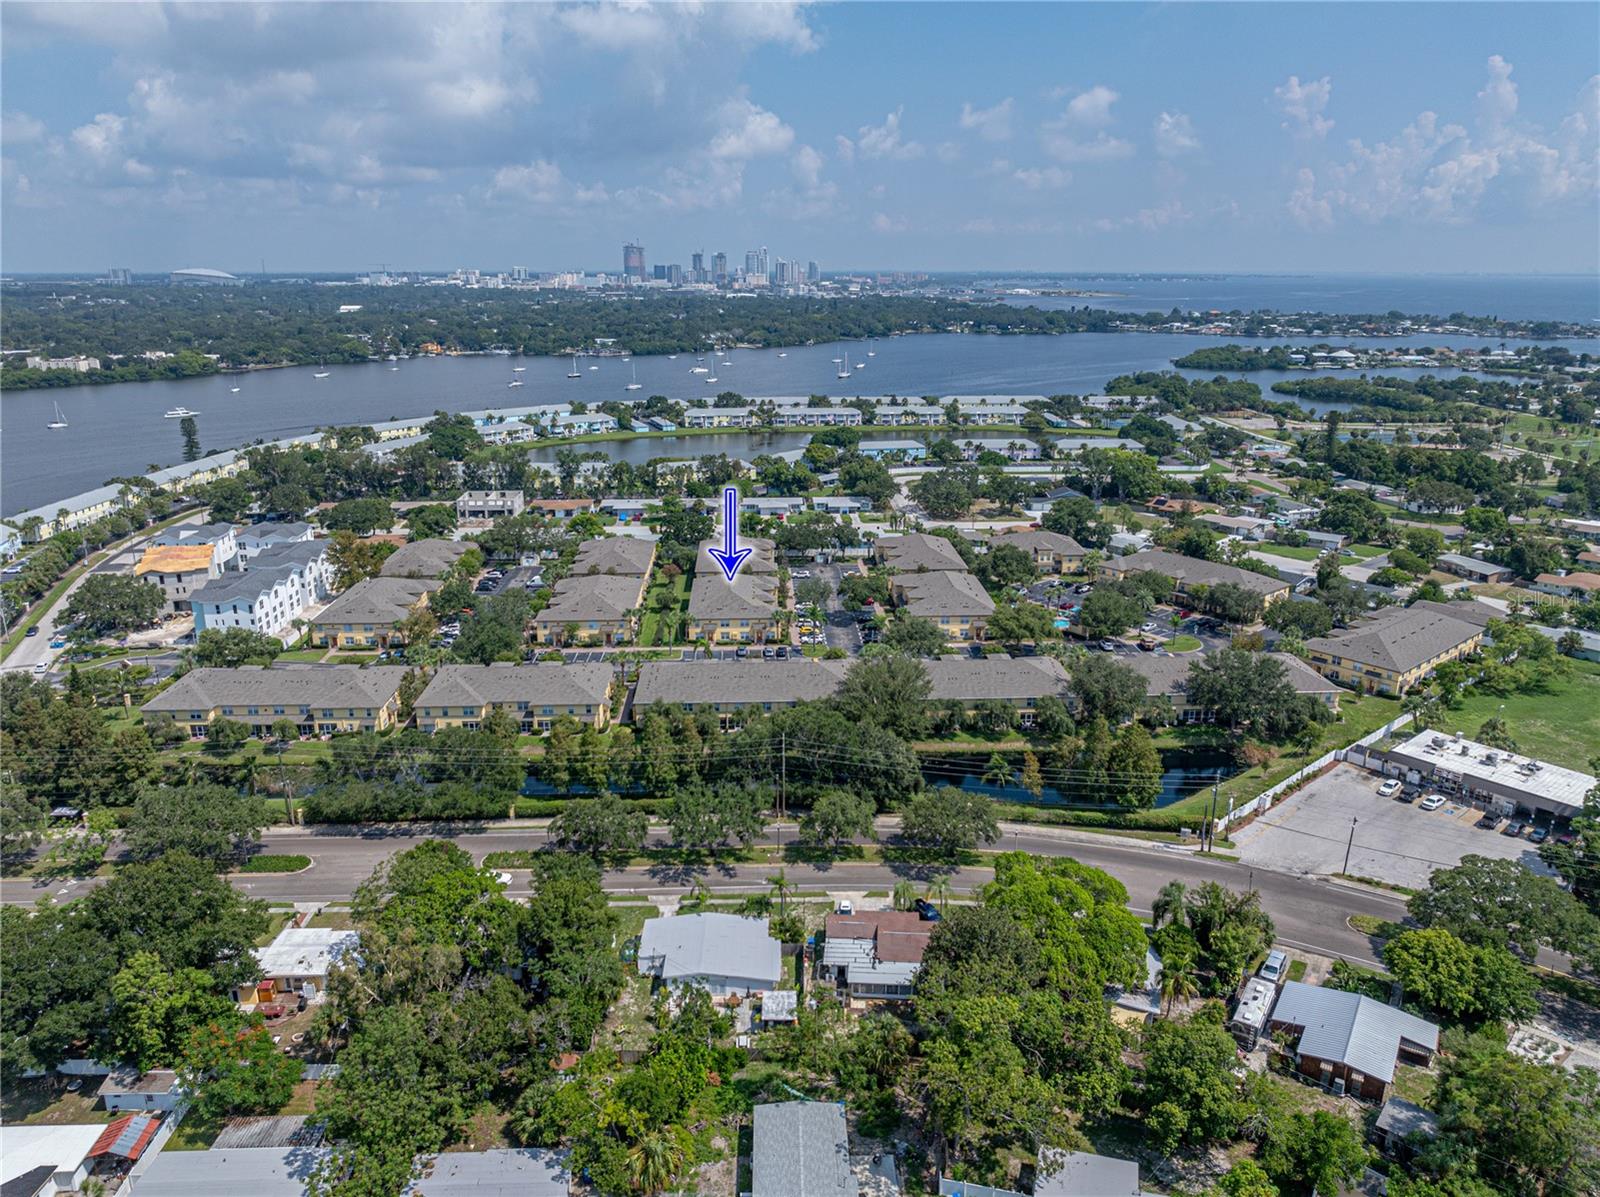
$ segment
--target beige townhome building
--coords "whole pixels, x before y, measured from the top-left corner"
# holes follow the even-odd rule
[[[311,619],[313,640],[317,645],[346,648],[387,648],[404,642],[396,626],[426,606],[429,596],[440,588],[441,583],[435,579],[400,577],[377,577],[364,580],[352,586]]]
[[[630,641],[635,637],[637,614],[642,607],[647,579],[645,575],[594,574],[567,577],[556,583],[550,603],[533,617],[533,631],[536,642],[543,644],[592,644],[609,646]]]
[[[656,546],[655,541],[631,536],[608,536],[585,541],[576,553],[569,576],[583,576],[601,574],[642,577],[649,574],[655,560]]]
[[[740,539],[740,546],[752,549],[732,582],[727,580],[709,550],[722,547],[719,539],[702,542],[697,552],[688,610],[688,634],[691,640],[705,640],[712,644],[735,643],[759,643],[777,638],[779,604],[775,544],[771,540],[759,538]]]
[[[1309,662],[1324,678],[1362,692],[1400,696],[1432,675],[1438,665],[1475,653],[1484,641],[1486,628],[1439,611],[1414,608],[1389,608],[1347,630],[1304,642]]]
[[[361,731],[383,731],[394,726],[398,715],[400,685],[408,670],[403,666],[289,665],[285,666],[194,669],[143,706],[145,717],[164,715],[187,727],[192,737],[202,737],[211,723],[220,717],[247,724],[255,736],[270,737],[272,725],[285,718],[293,720],[302,735],[324,735]]]
[[[1070,678],[1059,661],[1048,656],[1012,658],[997,656],[984,658],[950,657],[923,662],[930,681],[930,702],[958,702],[968,714],[980,703],[998,701],[1015,707],[1021,727],[1034,726],[1039,700],[1048,696],[1067,701],[1070,691]]]
[[[476,548],[473,543],[437,538],[414,541],[402,546],[385,560],[380,570],[382,577],[441,579],[453,569],[462,556]]]
[[[415,703],[415,720],[420,730],[431,733],[450,726],[477,729],[491,710],[501,709],[516,721],[522,734],[546,733],[558,718],[566,716],[603,730],[611,720],[611,689],[614,676],[611,666],[605,663],[581,664],[541,663],[520,665],[444,665],[439,668]]]
[[[1199,653],[1161,656],[1142,654],[1117,659],[1146,680],[1148,700],[1166,699],[1171,702],[1178,721],[1187,724],[1211,722],[1215,712],[1188,701],[1187,686],[1191,665],[1201,658]],[[1280,662],[1297,694],[1313,696],[1334,712],[1338,711],[1341,688],[1293,655],[1281,653],[1270,653],[1265,654]]]
[[[931,570],[927,572],[897,574],[891,579],[894,602],[905,614],[933,622],[949,640],[977,640],[983,637],[987,619],[994,612],[995,604],[978,580],[969,573],[953,570]]]
[[[965,571],[967,566],[957,549],[945,538],[922,533],[910,533],[904,535],[878,538],[873,547],[873,558],[880,564],[901,572],[936,571]]]
[[[714,712],[725,730],[742,725],[751,713],[769,713],[832,695],[844,679],[848,662],[805,659],[783,663],[732,660],[684,661],[654,661],[642,663],[631,709],[635,722],[658,704],[697,714],[704,711]]]
[[[1278,579],[1226,564],[1207,561],[1160,549],[1146,549],[1125,556],[1108,559],[1101,567],[1102,575],[1119,579],[1138,572],[1154,572],[1173,579],[1175,596],[1191,599],[1199,586],[1207,589],[1223,584],[1231,584],[1261,596],[1264,607],[1289,596],[1291,585]]]
[[[1045,573],[1064,573],[1079,566],[1088,551],[1073,537],[1042,529],[1006,533],[993,537],[990,543],[991,550],[1002,545],[1010,545],[1028,553],[1038,571]]]

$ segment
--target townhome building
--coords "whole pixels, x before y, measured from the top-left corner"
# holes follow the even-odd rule
[[[655,559],[656,544],[653,540],[630,536],[609,536],[587,540],[580,546],[575,556],[569,575],[573,577],[600,574],[640,577],[649,575]]]
[[[1030,728],[1035,725],[1038,702],[1047,696],[1067,701],[1070,695],[1070,678],[1059,661],[1050,657],[987,657],[979,659],[951,655],[923,663],[930,681],[929,701],[959,703],[968,714],[981,703],[1002,702],[1016,709],[1020,726]]]
[[[776,573],[752,570],[750,558],[730,582],[711,561],[697,559],[697,567],[691,586],[688,614],[688,634],[691,640],[705,640],[713,644],[742,643],[762,643],[777,636],[779,602]]]
[[[680,661],[648,661],[641,664],[632,707],[635,722],[658,704],[692,713],[713,712],[724,730],[742,726],[751,713],[766,714],[833,695],[844,679],[848,662],[805,658],[774,668],[770,662],[732,660]]]
[[[324,735],[360,731],[383,731],[394,726],[398,715],[400,685],[408,670],[403,666],[289,665],[278,667],[196,668],[144,705],[144,714],[169,716],[196,738],[204,737],[207,727],[219,717],[247,724],[254,736],[270,737],[273,725],[286,717],[295,723],[301,735]]]
[[[213,580],[222,576],[223,570],[216,560],[215,546],[208,544],[188,545],[150,545],[134,568],[135,577],[158,584],[164,596],[163,614],[173,614],[189,610],[191,595]]]
[[[550,602],[533,619],[534,639],[541,644],[614,645],[631,641],[636,633],[636,620],[642,608],[647,579],[646,575],[593,574],[564,578],[555,585]]]
[[[346,648],[387,648],[404,642],[397,625],[426,606],[429,597],[441,587],[436,579],[380,576],[357,583],[335,599],[311,619],[313,640],[318,645]]]
[[[1200,588],[1210,589],[1223,584],[1230,584],[1261,596],[1265,607],[1288,596],[1292,590],[1288,583],[1230,565],[1207,561],[1160,549],[1145,549],[1125,556],[1110,558],[1101,565],[1103,576],[1120,579],[1133,573],[1151,572],[1163,575],[1173,580],[1175,597],[1188,599],[1195,596]]]
[[[1170,702],[1179,722],[1188,724],[1212,722],[1215,716],[1214,710],[1191,703],[1187,691],[1189,674],[1192,664],[1201,658],[1197,655],[1172,655],[1158,656],[1143,653],[1118,660],[1146,680],[1147,701],[1164,699]],[[1341,688],[1293,655],[1281,653],[1266,654],[1283,665],[1288,680],[1298,694],[1312,696],[1337,713]]]
[[[892,592],[896,605],[908,615],[933,622],[949,640],[978,640],[983,638],[987,620],[994,612],[995,604],[978,580],[969,573],[953,570],[930,570],[925,572],[895,574],[891,580]]]
[[[910,533],[896,536],[881,537],[873,544],[873,557],[877,563],[901,572],[932,571],[965,571],[967,567],[964,559],[951,542],[945,538],[922,533]]]
[[[332,589],[334,574],[323,541],[295,541],[260,550],[247,560],[247,569],[209,581],[190,595],[190,605],[194,613],[196,633],[208,629],[242,628],[289,641],[295,634],[294,622],[316,604],[325,601]]]
[[[568,717],[603,730],[612,717],[611,691],[614,675],[610,665],[603,663],[539,663],[535,664],[441,665],[415,703],[415,717],[418,729],[430,733],[449,727],[476,729],[492,710],[502,710],[516,721],[522,734],[547,733],[558,718]]]
[[[1478,650],[1484,641],[1486,628],[1434,609],[1387,608],[1346,630],[1305,641],[1308,662],[1325,678],[1361,692],[1401,696],[1431,676],[1440,664],[1459,659]]]
[[[501,490],[466,490],[456,499],[455,506],[458,520],[492,521],[499,518],[519,516],[526,505],[523,491],[519,489]]]
[[[403,545],[385,560],[380,570],[381,577],[397,578],[442,579],[453,569],[462,557],[475,548],[472,543],[438,538],[428,538]]]
[[[294,544],[312,541],[315,537],[315,531],[312,525],[303,521],[285,521],[281,522],[260,522],[240,527],[235,530],[235,537],[241,561],[246,564],[265,549],[287,544]]]
[[[985,438],[957,437],[956,442],[965,460],[974,461],[986,453],[998,454],[1014,462],[1039,460],[1041,453],[1039,443],[1018,435],[1012,438]]]
[[[990,550],[1003,545],[1010,545],[1027,553],[1039,572],[1060,574],[1076,568],[1087,554],[1087,550],[1071,536],[1042,529],[1001,533],[990,540]]]

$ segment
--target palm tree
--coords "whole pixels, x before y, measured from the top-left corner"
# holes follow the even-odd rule
[[[685,1164],[686,1154],[680,1137],[670,1129],[664,1128],[643,1134],[628,1155],[628,1169],[631,1182],[639,1192],[649,1195],[661,1193]]]
[[[767,877],[766,881],[772,888],[772,895],[778,900],[780,907],[780,917],[786,916],[786,900],[796,891],[797,886],[787,878],[786,871],[781,865],[776,873]]]
[[[942,911],[950,899],[951,893],[951,888],[948,876],[940,875],[932,880],[929,885],[925,897]]]
[[[910,880],[900,880],[895,885],[892,892],[892,903],[895,910],[902,911],[911,909],[914,904],[917,895],[915,886]]]
[[[1174,880],[1163,886],[1152,903],[1152,927],[1158,929],[1167,922],[1177,923],[1182,920],[1187,892],[1184,882]]]
[[[1190,1000],[1199,993],[1193,959],[1185,954],[1175,954],[1173,958],[1164,960],[1158,974],[1157,982],[1159,993],[1166,1013],[1169,1017],[1175,1004]]]
[[[1437,724],[1441,711],[1441,704],[1437,696],[1430,690],[1423,689],[1414,691],[1406,696],[1402,703],[1402,711],[1411,715],[1414,726],[1420,730],[1426,730]]]

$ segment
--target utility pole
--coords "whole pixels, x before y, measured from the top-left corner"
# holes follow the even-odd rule
[[[786,811],[786,731],[780,731],[780,779],[778,812],[780,823],[780,836],[781,834],[781,822]]]
[[[1352,816],[1350,833],[1343,866],[1341,873],[1348,875],[1348,870],[1353,842],[1354,832],[1358,821],[1356,817]]]
[[[1214,829],[1220,782],[1220,777],[1214,780],[1213,791],[1203,839],[1203,849],[1209,851],[1214,848]]]

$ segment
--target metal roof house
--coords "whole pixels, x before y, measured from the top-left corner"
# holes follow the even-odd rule
[[[305,1197],[310,1179],[329,1154],[329,1148],[290,1147],[214,1149],[206,1151],[165,1151],[156,1157],[136,1186],[137,1197],[214,1197],[222,1193],[248,1193],[252,1197]]]
[[[767,920],[717,913],[702,913],[647,919],[643,926],[637,960],[639,972],[653,974],[669,985],[702,987],[715,997],[775,989],[782,974],[781,945],[768,934]]]
[[[1298,1036],[1294,1059],[1301,1074],[1331,1090],[1374,1101],[1383,1101],[1399,1060],[1426,1065],[1438,1049],[1440,1028],[1418,1017],[1359,994],[1290,981],[1284,985],[1270,1016],[1272,1030],[1286,1030]]]
[[[852,998],[871,1000],[908,1000],[934,925],[909,912],[879,911],[828,915],[820,965],[821,976],[845,987]]]
[[[478,1152],[452,1152],[439,1154],[423,1165],[424,1175],[417,1177],[403,1190],[402,1197],[567,1197],[571,1184],[571,1173],[566,1162],[566,1153],[544,1149],[523,1148],[489,1150]]]
[[[1045,1146],[1038,1152],[1038,1168],[1034,1188],[1035,1197],[1143,1197],[1144,1191],[1140,1186],[1138,1164],[1133,1161],[1086,1152],[1062,1150]]]
[[[820,1102],[794,1101],[759,1105],[754,1110],[751,1197],[857,1197],[859,1188],[850,1168],[847,1129],[843,1104]]]
[[[0,1127],[0,1185],[7,1197],[14,1191],[27,1197],[37,1194],[75,1191],[89,1175],[93,1165],[93,1148],[106,1128],[99,1124],[67,1124],[63,1125],[12,1125]]]

